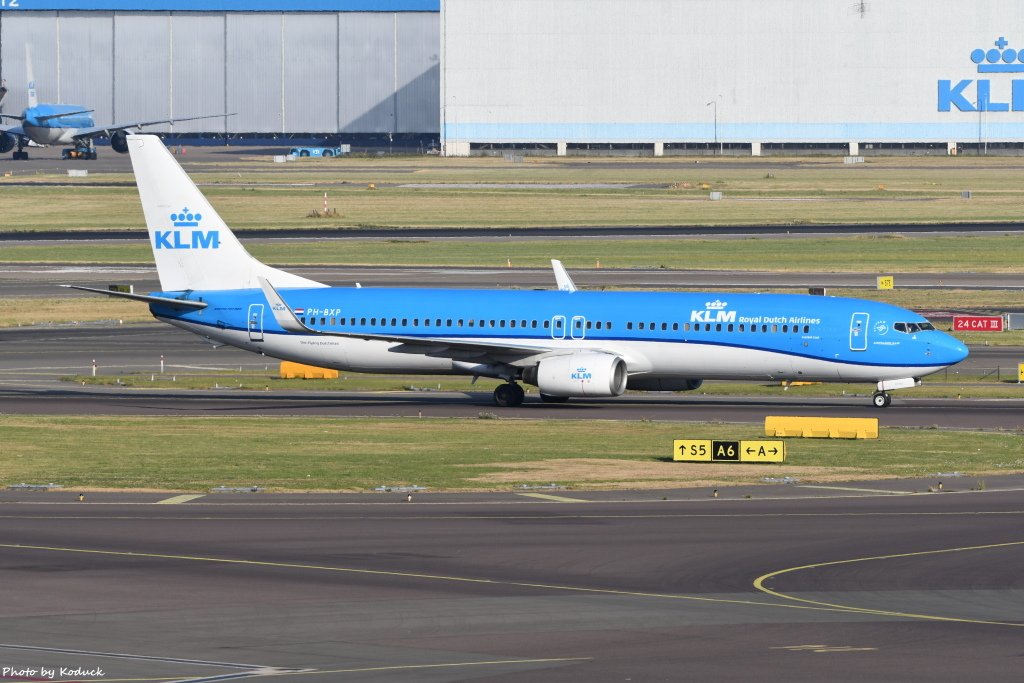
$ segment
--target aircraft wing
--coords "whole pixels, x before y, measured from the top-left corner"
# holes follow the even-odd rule
[[[15,126],[6,126],[0,125],[0,132],[23,137],[27,137],[21,125]]]
[[[107,135],[122,130],[132,129],[161,124],[172,124],[177,122],[216,118],[235,115],[233,114],[217,114],[191,117],[173,118],[147,121],[131,122],[120,124],[113,124],[79,129],[74,137],[77,139],[92,138],[100,135]]]
[[[400,344],[390,350],[397,353],[421,354],[464,361],[495,361],[511,364],[555,351],[552,347],[541,345],[523,345],[474,341],[465,341],[443,338],[360,332],[343,332],[320,330],[309,327],[301,322],[274,287],[264,278],[258,277],[262,288],[277,322],[284,330],[324,336],[383,341]]]

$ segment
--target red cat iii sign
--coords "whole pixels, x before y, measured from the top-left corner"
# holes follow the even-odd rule
[[[988,331],[995,332],[1004,330],[1004,321],[1002,316],[954,316],[953,321],[953,331]]]

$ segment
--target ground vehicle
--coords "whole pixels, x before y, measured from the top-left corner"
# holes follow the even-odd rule
[[[290,155],[298,157],[331,157],[340,156],[350,153],[352,147],[346,144],[334,147],[294,147],[289,152]]]

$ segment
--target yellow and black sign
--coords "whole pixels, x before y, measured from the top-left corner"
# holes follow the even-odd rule
[[[1019,365],[1018,363],[1018,382],[1024,382],[1024,363],[1020,363]]]
[[[889,290],[894,289],[894,276],[879,276],[876,278],[877,286],[877,290]]]
[[[785,461],[785,442],[781,440],[756,440],[734,441],[706,440],[673,440],[673,460],[687,462],[739,462],[748,463],[755,462],[780,463]]]

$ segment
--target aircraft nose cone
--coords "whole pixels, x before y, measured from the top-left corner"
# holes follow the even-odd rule
[[[958,340],[952,337],[948,337],[935,349],[941,357],[944,364],[951,365],[961,362],[968,357],[969,352],[965,344]]]

